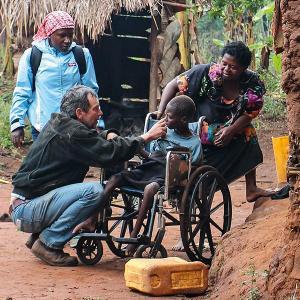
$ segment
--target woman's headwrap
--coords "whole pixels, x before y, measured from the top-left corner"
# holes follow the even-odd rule
[[[47,38],[53,33],[57,30],[60,29],[70,28],[74,29],[75,26],[73,18],[67,13],[63,11],[54,11],[50,13],[45,17],[36,34],[34,35],[33,40],[40,41]]]

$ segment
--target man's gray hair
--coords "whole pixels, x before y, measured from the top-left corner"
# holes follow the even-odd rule
[[[63,97],[62,100],[60,108],[61,113],[71,118],[77,119],[76,114],[76,110],[77,108],[81,108],[86,113],[89,109],[88,95],[90,94],[98,99],[97,95],[94,90],[90,88],[83,85],[76,85],[67,91]]]

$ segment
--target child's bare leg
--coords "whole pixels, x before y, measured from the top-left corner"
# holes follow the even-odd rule
[[[117,174],[118,175],[113,175],[108,182],[107,182],[103,191],[103,201],[108,201],[108,200],[111,195],[111,193],[116,189],[114,188],[120,187],[123,183],[122,176]]]
[[[122,177],[117,175],[115,175],[111,177],[111,178],[107,183],[103,191],[102,195],[101,208],[105,207],[106,206],[110,196],[114,189],[122,184]],[[91,232],[95,231],[95,229],[98,219],[98,212],[97,212],[91,216],[87,219],[79,224],[74,228],[73,233],[77,233],[81,230],[83,230]],[[100,206],[99,209],[100,211]]]
[[[147,185],[144,190],[144,195],[142,203],[138,214],[136,223],[131,234],[131,238],[136,238],[141,229],[142,225],[147,213],[151,208],[153,201],[154,196],[158,191],[160,187],[158,183],[154,182]],[[133,255],[134,251],[135,251],[136,245],[134,244],[129,244],[127,247],[127,251],[128,255]]]
[[[96,228],[96,226],[98,219],[98,212],[97,212],[84,221],[79,224],[73,229],[73,233],[78,233],[82,230],[90,232],[94,232]]]

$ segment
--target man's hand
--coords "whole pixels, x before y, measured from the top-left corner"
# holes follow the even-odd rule
[[[167,128],[165,118],[164,118],[160,120],[155,124],[153,126],[148,132],[140,136],[144,139],[144,140],[146,143],[159,138],[161,137],[165,137],[167,130]]]
[[[229,144],[234,136],[234,133],[231,127],[229,127],[231,126],[220,129],[215,135],[215,139],[214,144],[218,147],[223,147]]]
[[[111,132],[107,134],[106,139],[109,140],[114,139],[112,138],[118,137],[118,133],[117,135],[115,132]]]
[[[98,213],[96,213],[90,217],[76,226],[73,230],[72,233],[80,233],[80,231],[83,231],[94,232],[96,228],[96,226],[98,219]]]
[[[22,146],[24,142],[24,128],[22,127],[20,127],[16,129],[11,133],[11,139],[14,145],[14,146],[18,148]]]

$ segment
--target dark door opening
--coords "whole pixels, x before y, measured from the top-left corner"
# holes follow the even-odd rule
[[[148,111],[149,88],[150,74],[150,44],[149,40],[151,24],[151,16],[148,11],[143,11],[137,14],[128,14],[124,13],[112,16],[111,29],[106,31],[104,35],[96,42],[89,41],[85,44],[89,49],[93,58],[99,90],[100,105],[104,113],[104,118],[107,128],[113,127],[119,129],[124,134],[134,135],[139,133],[142,129],[145,116]]]

